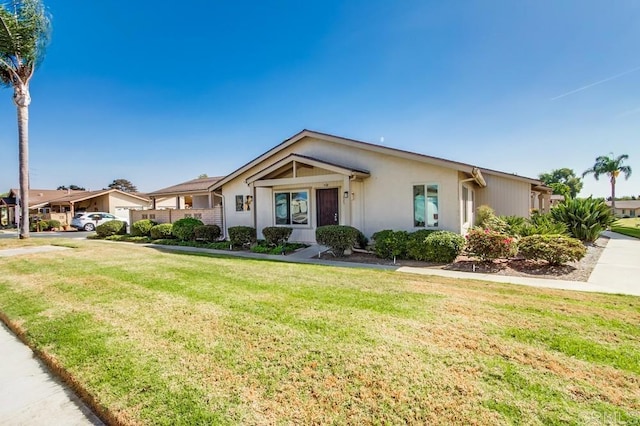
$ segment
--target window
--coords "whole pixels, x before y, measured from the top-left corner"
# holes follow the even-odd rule
[[[463,205],[462,207],[463,223],[467,223],[469,221],[468,214],[469,210],[468,206],[469,202],[469,191],[467,187],[463,185],[462,190],[462,199]]]
[[[413,187],[414,227],[438,227],[438,185],[434,184],[428,185],[414,185]]]
[[[244,196],[242,195],[236,195],[235,198],[236,211],[239,212],[244,211]]]
[[[274,199],[275,221],[276,225],[307,225],[309,222],[309,218],[308,191],[297,191],[293,192],[276,192],[274,195]]]

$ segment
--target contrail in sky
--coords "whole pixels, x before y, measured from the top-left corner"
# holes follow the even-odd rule
[[[620,77],[634,72],[640,70],[640,66],[635,68],[631,69],[615,75],[593,83],[584,86],[577,89],[573,90],[552,98],[549,100],[556,100],[570,95],[587,89],[600,84],[616,79]]]

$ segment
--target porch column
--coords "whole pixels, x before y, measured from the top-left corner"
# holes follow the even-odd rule
[[[176,209],[178,209],[179,211],[180,207],[180,196],[176,196]]]
[[[152,209],[155,210],[156,210],[156,198],[151,198],[152,202]]]
[[[343,180],[343,184],[342,193],[338,195],[342,198],[343,213],[342,216],[343,216],[341,225],[346,225],[351,226],[352,221],[351,218],[351,193],[350,176],[346,175]],[[344,194],[347,193],[347,197],[345,199]]]
[[[545,201],[545,194],[541,192],[541,193],[538,194],[538,199],[539,209],[540,213],[546,213],[547,211],[547,207],[548,207]]]

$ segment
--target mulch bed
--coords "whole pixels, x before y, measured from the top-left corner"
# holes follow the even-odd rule
[[[543,261],[532,261],[520,258],[514,258],[506,260],[497,260],[493,262],[483,262],[464,255],[459,256],[453,264],[438,264],[409,260],[397,260],[395,265],[392,260],[378,258],[374,254],[357,252],[345,257],[336,257],[330,252],[324,252],[320,258],[328,260],[385,265],[420,267],[485,274],[490,274],[553,279],[586,282],[590,275],[608,241],[607,237],[601,237],[593,244],[587,245],[587,255],[580,261],[558,266],[552,266]]]

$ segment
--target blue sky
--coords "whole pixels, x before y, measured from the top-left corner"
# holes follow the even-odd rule
[[[592,165],[597,155],[627,153],[635,174],[618,184],[617,194],[640,196],[640,2],[619,0],[614,2],[581,0],[403,1],[274,1],[216,2],[200,0],[177,2],[140,0],[125,2],[86,0],[44,0],[53,16],[53,36],[47,55],[32,82],[30,161],[32,189],[74,184],[100,190],[116,178],[128,178],[142,191],[152,191],[205,174],[210,176],[226,174],[304,128],[395,147],[532,177],[555,168],[570,167],[580,173]],[[1,192],[18,184],[16,119],[10,88],[0,92]],[[582,195],[606,196],[609,192],[608,179],[587,177]]]

